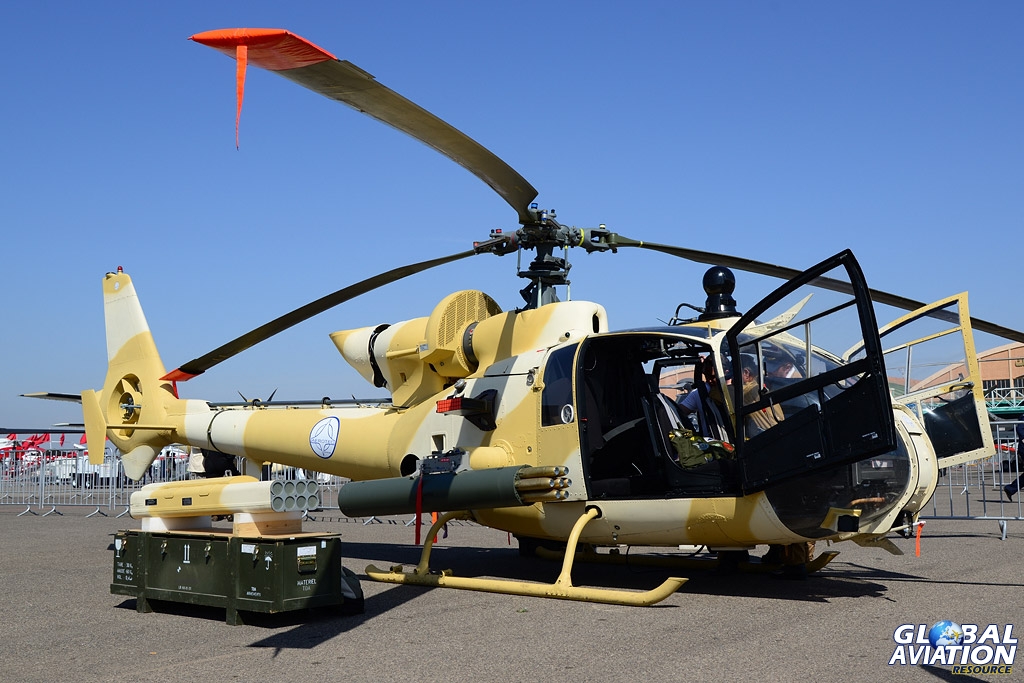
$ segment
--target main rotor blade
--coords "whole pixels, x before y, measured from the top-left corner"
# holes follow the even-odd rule
[[[336,291],[277,318],[229,342],[206,354],[183,364],[160,379],[167,381],[186,381],[253,346],[293,326],[329,309],[363,294],[411,275],[474,255],[477,251],[470,250],[393,269]]]
[[[635,247],[657,251],[688,260],[709,265],[719,265],[739,270],[788,280],[803,272],[796,269],[748,259],[687,248],[634,240],[617,235],[614,240],[616,247]],[[874,302],[910,311],[920,308],[927,304],[909,298],[869,288],[869,296]],[[980,319],[971,317],[971,325],[974,330],[988,333],[1014,341],[1024,343],[1024,332],[1019,331]],[[826,277],[819,277],[810,283],[816,286],[845,294],[852,294],[852,287],[850,283]]]
[[[535,221],[528,207],[537,195],[537,190],[505,162],[489,150],[439,118],[376,81],[373,76],[348,61],[343,61],[307,40],[282,29],[247,29],[242,28],[210,31],[191,36],[191,40],[209,46],[237,59],[244,47],[245,56],[238,60],[272,71],[309,89],[354,108],[413,137],[460,164],[487,184],[517,211],[520,222],[527,223]],[[244,66],[240,66],[240,73],[244,74]]]

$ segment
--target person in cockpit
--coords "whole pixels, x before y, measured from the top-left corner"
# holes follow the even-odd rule
[[[691,390],[678,404],[680,413],[685,417],[696,413],[699,431],[705,437],[727,440],[725,434],[719,434],[717,426],[723,424],[721,417],[721,389],[718,384],[714,358],[709,353],[701,362],[700,371],[702,378],[702,387],[695,383]],[[713,427],[712,422],[718,423]]]
[[[761,393],[763,386],[760,380],[760,375],[756,358],[748,354],[741,354],[741,369],[744,405],[755,403],[760,400]],[[746,434],[748,438],[767,430],[782,421],[784,417],[781,408],[774,404],[751,413],[746,418]]]

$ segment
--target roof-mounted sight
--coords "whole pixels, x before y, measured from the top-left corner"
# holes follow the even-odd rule
[[[729,268],[721,266],[714,266],[706,271],[703,277],[702,284],[707,296],[704,312],[697,319],[703,321],[729,317],[739,316],[736,306],[736,302],[732,295],[735,289],[736,281],[735,276]]]

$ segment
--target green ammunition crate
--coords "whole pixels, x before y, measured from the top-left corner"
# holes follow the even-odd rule
[[[228,624],[243,623],[239,612],[273,613],[325,606],[338,606],[346,613],[362,612],[363,596],[357,577],[341,565],[340,536],[302,533],[276,536],[242,537],[216,530],[151,532],[123,530],[116,533],[111,593],[136,597],[138,612],[150,612],[149,599],[225,608]]]

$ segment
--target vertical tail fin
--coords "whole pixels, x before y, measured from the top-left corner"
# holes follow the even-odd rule
[[[98,457],[102,461],[104,436],[122,451],[122,462],[126,475],[133,479],[141,478],[162,447],[172,443],[175,427],[169,419],[169,411],[177,401],[170,384],[160,380],[165,371],[133,284],[130,277],[119,269],[117,273],[106,273],[103,283],[108,369],[103,389],[99,392],[86,391],[81,394],[91,461]]]

